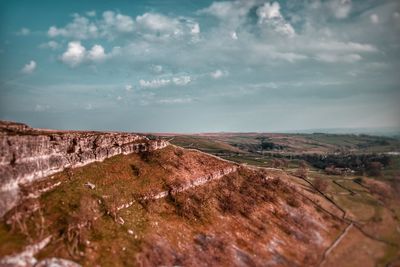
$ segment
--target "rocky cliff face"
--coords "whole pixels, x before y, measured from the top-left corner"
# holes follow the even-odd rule
[[[120,154],[126,154],[157,150],[168,145],[168,142],[161,140],[151,140],[145,136],[128,133],[121,133],[81,132],[41,130],[31,128],[27,125],[0,121],[0,218],[19,201],[20,185],[25,185],[34,181],[70,167],[72,168],[82,166],[97,161],[102,161],[107,158]]]

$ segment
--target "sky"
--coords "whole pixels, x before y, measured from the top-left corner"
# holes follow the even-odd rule
[[[253,0],[220,1],[198,0],[74,0],[0,0],[0,119],[24,122],[34,127],[64,129],[110,130],[142,132],[248,132],[252,131],[265,132],[323,128],[365,128],[400,127],[400,0],[295,0],[275,1]]]

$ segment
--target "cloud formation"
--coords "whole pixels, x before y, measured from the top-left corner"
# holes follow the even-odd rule
[[[110,57],[111,57],[113,52],[116,53],[117,49],[115,49],[111,54],[106,54],[104,49],[101,45],[95,44],[88,50],[82,45],[80,41],[73,41],[68,43],[68,47],[66,51],[61,55],[60,60],[71,67],[75,67],[85,62],[90,63],[96,63],[101,62]]]
[[[316,57],[317,60],[328,63],[352,63],[360,61],[362,58],[360,55],[356,54],[339,55],[331,54],[318,54]]]
[[[215,79],[218,79],[229,75],[229,72],[220,70],[221,69],[219,69],[215,70],[216,71],[210,73],[210,76]]]
[[[171,82],[171,80],[167,79],[162,79],[146,80],[141,79],[139,82],[140,86],[143,88],[158,88],[166,86],[170,84]]]
[[[17,35],[24,36],[26,36],[30,34],[31,33],[30,29],[24,27],[20,29],[17,33]]]
[[[343,19],[348,17],[351,11],[352,7],[352,1],[350,0],[331,0],[327,2],[327,4],[328,6],[333,13],[335,17],[339,19]]]
[[[142,80],[144,79],[139,80],[139,85],[143,88],[150,88],[154,89],[155,88],[159,88],[171,85],[182,86],[188,85],[188,84],[192,82],[192,77],[190,76],[185,75],[183,76],[179,76],[168,78],[159,78],[151,80]]]
[[[106,55],[104,49],[101,45],[99,45],[95,44],[88,52],[87,55],[88,60],[91,61],[96,62],[103,61],[106,57]]]
[[[51,26],[47,32],[49,37],[54,38],[59,36],[81,40],[83,39],[94,38],[98,37],[99,33],[99,30],[97,26],[87,18],[82,16],[78,14],[73,14],[73,21],[68,24],[63,28],[59,28],[55,26]]]
[[[43,48],[47,48],[53,50],[58,50],[56,49],[60,48],[60,44],[58,42],[51,40],[45,43],[43,43],[38,47]]]
[[[292,63],[308,61],[317,61],[327,63],[353,63],[366,58],[364,54],[371,54],[379,51],[374,45],[342,36],[339,30],[323,28],[327,20],[318,15],[327,11],[337,20],[343,20],[351,14],[353,3],[349,0],[315,1],[309,4],[304,2],[303,17],[295,17],[290,9],[290,5],[283,6],[277,1],[247,0],[237,0],[233,1],[215,1],[205,8],[198,10],[196,14],[206,19],[211,16],[219,22],[206,30],[201,30],[199,18],[166,15],[154,12],[146,12],[135,17],[109,10],[102,13],[101,17],[96,20],[96,14],[92,13],[86,15],[74,14],[70,23],[60,28],[52,25],[48,32],[50,38],[64,37],[70,40],[67,51],[61,57],[63,62],[71,66],[77,66],[84,62],[96,63],[115,56],[117,60],[139,64],[148,64],[154,66],[169,65],[183,72],[182,66],[208,66],[211,60],[219,66],[236,64],[257,65],[279,61]],[[101,44],[104,40],[122,45],[108,55]],[[95,39],[97,44],[87,51],[83,44],[75,42]],[[152,72],[157,75],[164,70],[153,67]],[[159,86],[156,82],[145,87]],[[172,59],[167,55],[175,55]],[[204,55],[212,55],[211,59]]]
[[[264,25],[262,24],[268,25],[274,30],[279,33],[291,37],[295,35],[295,31],[291,25],[291,24],[286,21],[282,15],[280,11],[280,4],[277,2],[270,3],[268,2],[262,6],[257,9],[258,21],[259,24]]]
[[[304,1],[289,1],[285,2],[257,0],[236,0],[232,1],[215,1],[191,14],[181,15],[151,11],[133,15],[109,10],[99,14],[95,12],[74,14],[70,22],[61,27],[51,26],[48,33],[51,40],[42,46],[56,50],[65,42],[69,45],[59,57],[60,61],[72,67],[88,64],[92,65],[107,61],[118,65],[115,72],[131,69],[139,72],[137,80],[129,81],[136,88],[150,88],[173,87],[210,82],[229,76],[227,81],[234,80],[238,77],[263,77],[264,73],[270,74],[278,72],[284,68],[288,71],[309,70],[308,66],[319,67],[322,73],[329,69],[329,73],[345,72],[347,77],[351,73],[359,75],[363,71],[351,69],[362,64],[372,63],[384,54],[378,38],[370,38],[371,31],[364,27],[365,23],[384,26],[382,9],[363,10],[350,0]],[[392,24],[399,20],[392,8],[390,12]],[[245,83],[246,78],[241,78],[241,82]],[[107,52],[106,48],[115,46]],[[342,71],[345,65],[348,70]]]
[[[61,57],[61,61],[68,65],[72,67],[74,67],[82,63],[86,56],[86,47],[82,46],[80,42],[76,41],[77,42],[69,42],[68,45],[68,49],[63,53]]]
[[[171,98],[161,99],[157,101],[158,103],[163,104],[182,104],[191,103],[193,100],[191,98],[187,97],[185,98]]]
[[[371,14],[370,17],[371,22],[374,24],[378,24],[379,22],[379,16],[376,14]]]
[[[200,32],[200,25],[192,19],[183,17],[175,18],[156,13],[145,13],[134,18],[130,16],[121,13],[108,10],[102,13],[102,18],[98,20],[94,19],[96,14],[94,11],[86,13],[87,17],[79,14],[74,14],[72,21],[63,27],[58,27],[54,25],[49,28],[47,32],[48,36],[52,38],[62,37],[79,40],[102,38],[112,39],[132,33],[145,37],[152,38],[158,37],[163,38],[170,37],[197,36]]]
[[[29,74],[33,73],[37,67],[37,63],[33,60],[32,60],[24,66],[21,71],[22,73]]]
[[[103,31],[102,35],[106,34],[105,35],[109,34],[114,30],[119,33],[127,33],[132,32],[134,28],[134,24],[133,19],[129,16],[118,13],[116,13],[112,11],[105,11],[103,14],[103,21],[99,23],[100,27]]]

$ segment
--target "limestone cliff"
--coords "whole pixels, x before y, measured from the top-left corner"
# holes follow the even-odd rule
[[[20,189],[20,185],[25,185],[41,178],[45,177],[69,167],[73,168],[81,166],[97,161],[101,161],[107,158],[120,154],[126,154],[157,150],[168,145],[168,142],[161,140],[151,140],[145,136],[131,133],[105,132],[56,131],[52,130],[33,129],[26,125],[17,123],[0,121],[0,218],[18,202]]]

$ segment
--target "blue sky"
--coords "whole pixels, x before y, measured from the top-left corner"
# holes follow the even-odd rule
[[[19,121],[43,128],[168,132],[251,131],[281,131],[320,128],[361,128],[400,127],[400,79],[398,73],[400,66],[400,5],[399,1],[303,0],[269,1],[259,0],[215,1],[164,0],[160,1],[105,1],[31,1],[0,1],[0,119]]]

